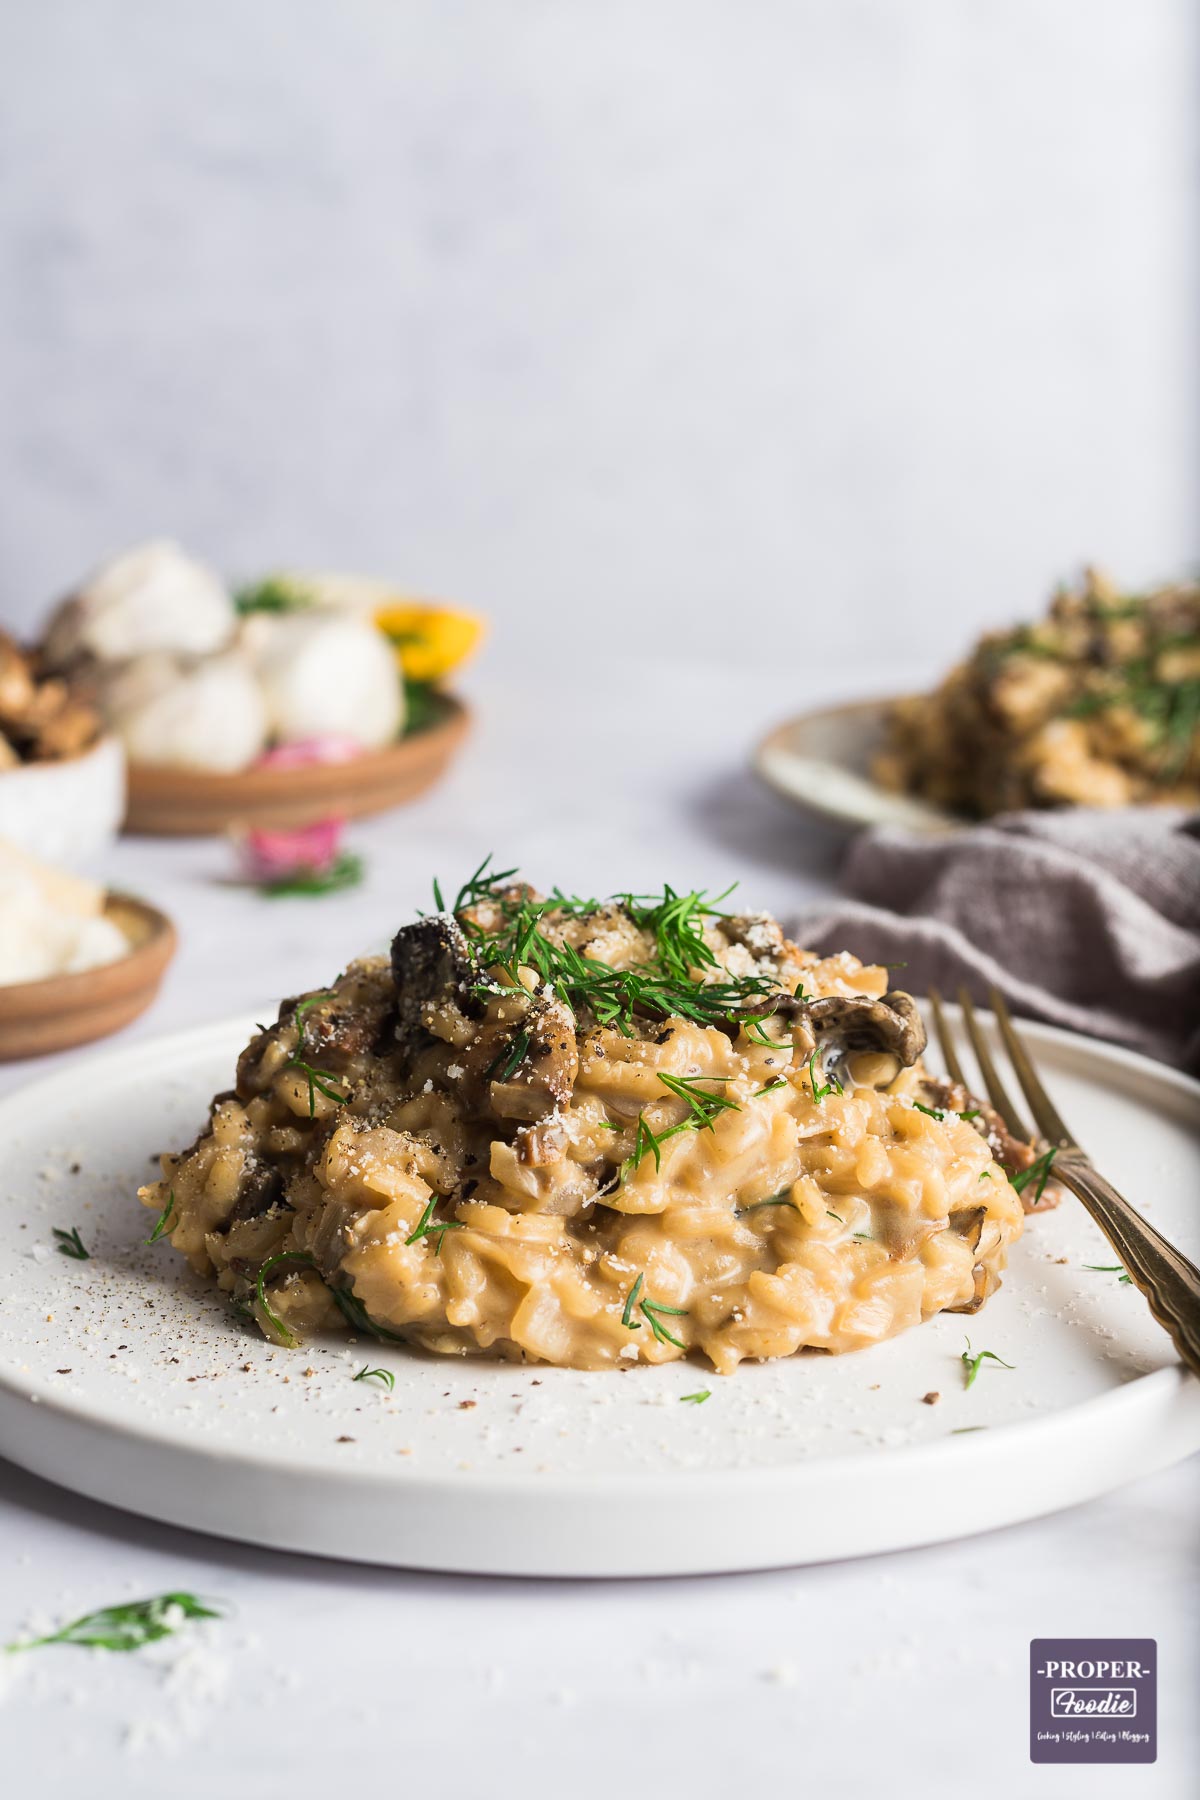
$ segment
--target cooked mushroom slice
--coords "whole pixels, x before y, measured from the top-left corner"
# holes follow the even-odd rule
[[[468,940],[453,916],[440,912],[401,929],[392,941],[391,964],[397,997],[397,1034],[401,1039],[413,1037],[421,1028],[426,1007],[439,1002],[453,1002],[466,1016],[477,1017],[483,1013],[483,1002],[476,990],[484,981],[471,956]]]
[[[525,1005],[517,1027],[506,1034],[507,1043],[495,1060],[496,1076],[490,1081],[489,1100],[493,1112],[500,1118],[532,1122],[543,1119],[559,1105],[569,1103],[578,1071],[578,1046],[571,1015],[560,1002],[530,997]]]
[[[901,1069],[915,1064],[926,1044],[926,1031],[915,1003],[909,994],[896,990],[879,1001],[864,997],[827,996],[803,1004],[803,1017],[821,1045],[827,1046],[826,1068],[844,1066],[848,1057],[872,1054],[880,1060],[864,1072],[856,1070],[859,1085],[887,1087]]]
[[[283,1169],[251,1159],[247,1163],[240,1186],[238,1196],[221,1229],[227,1230],[230,1225],[262,1217],[276,1209],[292,1211],[286,1197]]]
[[[973,1271],[974,1287],[971,1300],[961,1306],[947,1309],[947,1311],[970,1314],[979,1310],[987,1299],[1000,1285],[1000,1276],[981,1260],[975,1264]],[[978,1250],[987,1213],[985,1205],[952,1213],[949,1218],[947,1229],[965,1238],[973,1250]]]
[[[951,1213],[948,1220],[947,1229],[966,1239],[972,1249],[978,1250],[983,1227],[987,1216],[987,1208],[983,1204],[979,1206]]]

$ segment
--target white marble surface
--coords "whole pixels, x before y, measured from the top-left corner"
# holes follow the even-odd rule
[[[199,1797],[283,1791],[306,1798],[345,1787],[372,1793],[395,1783],[460,1800],[486,1793],[606,1800],[616,1790],[718,1794],[788,1783],[817,1794],[874,1797],[884,1783],[931,1797],[1156,1795],[1184,1800],[1200,1748],[1192,1699],[1200,1616],[1194,1573],[1200,1458],[1062,1516],[943,1547],[796,1572],[603,1586],[415,1576],[306,1561],[210,1541],[93,1506],[0,1464],[0,1637],[37,1615],[61,1619],[110,1600],[181,1588],[212,1595],[235,1610],[207,1643],[121,1660],[60,1649],[0,1671],[11,1680],[0,1724],[12,1794]],[[353,833],[371,868],[363,890],[318,902],[269,902],[222,885],[230,855],[219,843],[121,843],[105,865],[108,878],[152,895],[177,917],[183,944],[160,1001],[135,1034],[171,1029],[311,985],[425,899],[432,870],[452,881],[492,845],[539,877],[582,887],[673,880],[721,885],[740,874],[748,897],[788,912],[831,879],[837,846],[739,773],[758,706],[771,715],[798,698],[790,671],[765,672],[748,714],[724,703],[726,677],[697,666],[679,683],[660,665],[624,674],[623,719],[654,719],[653,755],[633,730],[602,732],[603,781],[486,665],[471,683],[483,722],[460,767],[438,795]],[[1028,1642],[1049,1635],[1155,1635],[1161,1652],[1162,1754],[1151,1770],[1033,1770],[1027,1760]],[[5,1089],[47,1065],[3,1071]]]

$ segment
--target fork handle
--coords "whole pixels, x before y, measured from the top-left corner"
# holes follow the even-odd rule
[[[1118,1253],[1127,1272],[1146,1299],[1154,1316],[1169,1334],[1186,1366],[1200,1376],[1200,1270],[1165,1238],[1089,1163],[1067,1153],[1056,1158],[1053,1177],[1075,1193]]]

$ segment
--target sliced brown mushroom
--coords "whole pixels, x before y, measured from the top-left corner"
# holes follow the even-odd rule
[[[841,1053],[868,1051],[891,1053],[906,1067],[911,1066],[921,1054],[927,1041],[925,1028],[912,996],[897,990],[878,1000],[865,997],[827,996],[803,1003],[803,1013],[820,1042],[833,1046]]]
[[[540,1120],[570,1099],[578,1072],[578,1046],[571,1014],[560,1002],[532,996],[525,999],[518,1021],[506,1027],[503,1041],[510,1047],[497,1058],[501,1073],[489,1083],[489,1099],[493,1112],[500,1118],[532,1122]]]
[[[809,1031],[811,1044],[824,1050],[824,1068],[845,1085],[849,1082],[848,1058],[870,1053],[884,1060],[865,1077],[870,1086],[886,1088],[902,1068],[915,1064],[926,1044],[925,1028],[912,997],[898,990],[878,1000],[863,996],[828,996],[810,1000],[794,999],[786,1009]],[[862,1071],[854,1071],[858,1085],[864,1085]]]
[[[392,945],[392,968],[397,998],[397,1035],[403,1040],[418,1036],[432,1006],[450,1006],[479,1025],[469,1046],[464,1048],[461,1061],[472,1079],[482,1082],[492,1112],[498,1118],[533,1124],[570,1099],[578,1069],[578,1050],[573,1018],[563,1003],[526,992],[522,987],[502,988],[489,981],[478,968],[467,937],[454,917],[440,913],[398,931]]]
[[[421,1028],[425,1009],[432,1004],[452,1001],[468,1017],[483,1016],[484,1000],[476,991],[483,979],[472,957],[466,936],[454,916],[441,912],[399,929],[391,945],[391,964],[397,999],[397,1035],[403,1039],[415,1036]]]
[[[986,1263],[979,1261],[973,1266],[973,1297],[961,1306],[945,1309],[951,1312],[971,1314],[979,1310],[989,1296],[1001,1286],[999,1275]],[[981,1205],[951,1213],[948,1222],[948,1230],[964,1238],[972,1250],[978,1250],[988,1209]]]

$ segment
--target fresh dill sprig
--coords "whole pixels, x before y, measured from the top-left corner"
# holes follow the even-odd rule
[[[375,1322],[357,1298],[349,1289],[330,1287],[329,1291],[335,1303],[350,1326],[355,1330],[363,1332],[385,1342],[404,1344],[408,1341],[402,1334],[393,1332]]]
[[[365,876],[365,863],[361,855],[344,851],[325,870],[302,866],[284,876],[258,883],[260,893],[266,898],[297,897],[317,897],[355,887],[361,884]]]
[[[489,855],[458,892],[453,908],[448,910],[440,881],[433,884],[437,909],[458,914],[480,970],[499,968],[514,982],[521,967],[529,968],[574,1011],[589,1009],[599,1024],[634,1036],[634,1017],[664,1018],[679,1016],[701,1025],[729,1026],[768,1013],[781,994],[779,983],[763,975],[715,981],[709,977],[720,970],[719,959],[703,937],[705,919],[721,917],[721,895],[711,902],[702,889],[682,894],[667,885],[660,896],[625,895],[615,898],[634,923],[654,937],[654,955],[647,962],[618,970],[547,934],[541,925],[546,914],[558,910],[580,918],[601,910],[605,903],[555,892],[550,900],[533,902],[519,886],[504,886],[517,871],[491,871]],[[501,913],[497,928],[486,930],[461,913],[487,900]],[[487,995],[494,991],[481,981],[477,991]]]
[[[1009,1177],[1011,1186],[1018,1194],[1022,1194],[1025,1188],[1036,1180],[1037,1184],[1034,1196],[1034,1204],[1040,1201],[1049,1180],[1052,1164],[1057,1154],[1057,1146],[1051,1146],[1028,1167]]]
[[[296,1004],[293,1014],[293,1020],[296,1026],[299,1039],[303,1040],[308,1012],[323,1002],[337,997],[333,990],[321,990],[306,996]]]
[[[689,1394],[680,1397],[682,1403],[689,1403],[697,1405],[702,1404],[711,1397],[711,1390],[705,1389]]]
[[[437,683],[402,675],[405,706],[401,736],[405,738],[418,734],[428,729],[446,710],[446,704]]]
[[[375,1379],[380,1381],[390,1392],[395,1389],[395,1377],[392,1371],[381,1368],[374,1368],[364,1365],[353,1378],[356,1383]]]
[[[687,1309],[669,1306],[645,1299],[640,1302],[640,1308],[656,1339],[668,1343],[681,1350],[686,1350],[686,1345],[682,1340],[672,1334],[662,1323],[660,1315],[677,1316],[687,1316]]]
[[[987,1360],[994,1361],[1007,1370],[1012,1370],[1015,1366],[1007,1363],[995,1353],[986,1350],[973,1354],[970,1339],[966,1338],[966,1350],[960,1356],[965,1368],[965,1387],[969,1389],[973,1384],[983,1363]]]
[[[185,1592],[174,1592],[139,1601],[110,1606],[84,1615],[53,1633],[7,1644],[4,1651],[10,1654],[34,1648],[62,1644],[121,1652],[130,1652],[172,1635],[185,1621],[219,1619],[224,1616],[218,1609]]]
[[[170,1190],[167,1201],[159,1215],[151,1234],[144,1242],[148,1245],[153,1245],[166,1233],[170,1217],[176,1202],[175,1190]]]
[[[741,1111],[738,1102],[719,1092],[711,1093],[697,1084],[703,1081],[715,1081],[723,1084],[732,1078],[706,1075],[690,1077],[679,1077],[659,1072],[658,1080],[671,1093],[685,1102],[689,1111],[689,1117],[685,1124],[697,1130],[712,1129],[715,1118],[725,1111]]]
[[[695,1085],[702,1081],[718,1081],[723,1083],[732,1078],[711,1076],[677,1077],[659,1072],[658,1080],[671,1094],[683,1100],[688,1108],[688,1115],[683,1121],[656,1134],[646,1120],[644,1110],[638,1117],[634,1150],[622,1166],[622,1177],[633,1172],[647,1153],[653,1153],[656,1171],[661,1170],[661,1146],[670,1139],[686,1131],[712,1129],[715,1118],[725,1110],[740,1111],[739,1103],[720,1093],[712,1093]]]
[[[501,1082],[509,1080],[525,1059],[531,1044],[530,1032],[520,1029],[508,1045],[504,1046],[485,1072],[485,1079],[494,1079]]]
[[[452,912],[456,915],[486,899],[497,898],[497,892],[518,873],[516,868],[501,871],[489,869],[494,853],[489,852],[472,875],[459,888],[452,907],[447,907],[439,879],[435,877],[432,884],[435,904],[439,913]]]
[[[776,1038],[767,1033],[764,1027],[763,1021],[757,1018],[750,1018],[743,1022],[742,1028],[751,1041],[775,1049],[779,1048],[782,1040]]]
[[[441,1196],[435,1193],[431,1197],[423,1211],[417,1225],[413,1231],[405,1240],[406,1245],[411,1245],[425,1238],[436,1239],[435,1251],[437,1255],[441,1255],[445,1233],[451,1230],[463,1228],[462,1222],[457,1221],[433,1222],[433,1213]]]
[[[319,1092],[322,1096],[342,1104],[350,1098],[349,1091],[338,1086],[336,1077],[330,1072],[315,1068],[299,1057],[292,1057],[285,1067],[298,1069],[307,1079],[309,1118],[315,1117],[315,1094]]]
[[[757,1098],[785,1088],[789,1085],[785,1078],[776,1078],[755,1092]]]
[[[52,1228],[53,1236],[58,1240],[56,1247],[59,1253],[74,1260],[90,1260],[90,1254],[82,1241],[78,1228],[73,1228],[69,1231],[61,1228]]]
[[[945,1120],[951,1113],[944,1109],[928,1106],[915,1099],[911,1102],[915,1109],[940,1122]],[[979,1118],[981,1109],[974,1108],[952,1114],[965,1122]]]
[[[297,1340],[270,1306],[265,1293],[265,1281],[276,1268],[289,1263],[297,1267],[316,1268],[315,1259],[308,1252],[282,1252],[264,1262],[259,1271],[256,1283],[256,1296],[263,1313],[278,1334],[285,1347],[294,1348]],[[407,1339],[401,1334],[390,1331],[372,1320],[361,1303],[351,1290],[327,1285],[327,1291],[350,1326],[387,1342],[406,1343]]]
[[[791,1196],[790,1186],[761,1201],[749,1204],[737,1209],[739,1215],[748,1213],[765,1208],[788,1206],[794,1209],[799,1210]]]
[[[682,1350],[686,1350],[686,1345],[663,1325],[661,1315],[682,1317],[687,1315],[687,1309],[655,1302],[643,1297],[644,1283],[644,1275],[641,1271],[627,1294],[622,1314],[622,1325],[629,1330],[641,1329],[641,1321],[634,1320],[632,1315],[635,1308],[641,1312],[657,1340],[669,1343]]]
[[[697,979],[696,972],[719,966],[717,957],[703,937],[704,920],[721,916],[720,904],[733,890],[728,888],[711,903],[702,889],[680,894],[666,883],[661,896],[623,895],[620,902],[636,926],[649,932],[655,937],[658,962],[671,978],[685,985]]]
[[[1116,1265],[1080,1265],[1083,1269],[1093,1272],[1102,1272],[1119,1273],[1119,1284],[1132,1284],[1132,1278],[1121,1263]]]
[[[821,1072],[818,1068],[819,1049],[814,1049],[809,1058],[807,1064],[813,1101],[819,1104],[832,1093],[843,1094],[843,1087],[836,1077],[830,1074],[825,1082],[821,1081]]]
[[[278,1268],[288,1264],[294,1267],[315,1267],[315,1260],[309,1252],[285,1251],[269,1257],[258,1269],[255,1286],[255,1293],[258,1306],[284,1347],[293,1349],[299,1341],[271,1306],[266,1296],[265,1286],[267,1278]]]
[[[653,1154],[656,1172],[661,1169],[661,1146],[667,1139],[686,1127],[675,1127],[656,1136],[646,1119],[644,1113],[640,1113],[636,1124],[634,1149],[622,1165],[621,1174],[623,1180],[636,1169],[647,1153]]]
[[[1160,753],[1157,780],[1174,780],[1186,762],[1200,722],[1200,679],[1192,677],[1179,682],[1167,682],[1153,673],[1154,654],[1131,662],[1114,671],[1106,688],[1083,692],[1067,709],[1067,716],[1087,717],[1122,705],[1139,714],[1147,723],[1153,741]]]
[[[604,902],[594,897],[586,898],[565,894],[556,886],[551,891],[550,904],[553,909],[574,917],[583,918],[591,917],[604,910]]]
[[[307,609],[312,603],[311,597],[279,576],[269,576],[257,582],[243,586],[234,593],[234,606],[239,615],[245,616],[255,613],[284,614]]]

